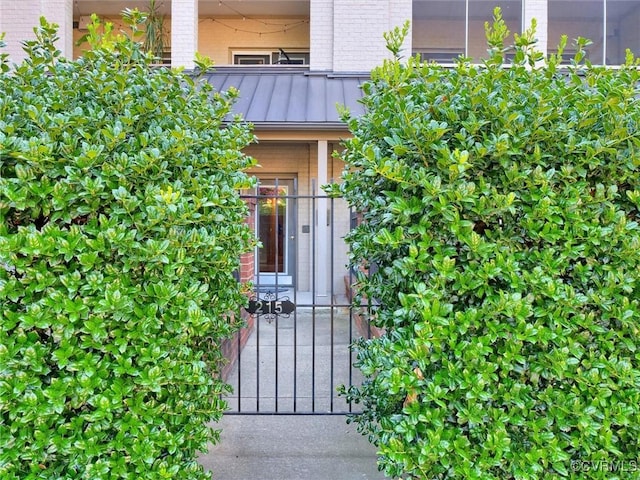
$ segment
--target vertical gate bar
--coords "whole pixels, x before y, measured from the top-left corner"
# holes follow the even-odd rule
[[[469,54],[469,1],[471,0],[466,0],[465,3],[465,38],[464,53],[465,57],[470,55]]]
[[[351,305],[349,309],[349,356],[348,354],[349,362],[349,387],[353,386],[353,349],[351,346],[354,340],[353,331],[353,325],[355,320],[353,312],[355,307],[354,296],[355,292],[352,289],[349,295]],[[351,288],[354,282],[353,273],[353,267],[349,266],[348,270],[349,278],[349,288]],[[353,221],[353,208],[349,206],[349,214],[350,230],[354,228]],[[349,400],[348,405],[348,409],[351,414],[354,402],[350,401]]]
[[[333,196],[330,200],[330,253],[329,257],[330,261],[330,340],[330,389],[329,393],[330,397],[330,412],[334,412],[334,349],[334,328],[335,318],[334,311],[335,307],[334,294],[334,241],[335,237],[334,222],[334,210],[335,206],[334,199]]]
[[[294,275],[293,280],[293,297],[294,305],[297,305],[297,289],[298,277],[297,273],[298,265],[298,218],[299,200],[297,197],[298,191],[297,178],[294,178],[293,191],[295,197],[294,204],[294,225],[295,231],[294,254],[294,266],[295,270],[291,273]],[[297,412],[297,309],[294,309],[293,320],[293,363],[293,412]]]
[[[256,318],[256,411],[259,412],[260,410],[260,315],[257,315]],[[259,293],[259,286],[260,282],[258,282],[258,295]]]
[[[237,409],[239,413],[241,410],[241,395],[242,391],[241,384],[242,372],[241,367],[241,353],[242,355],[241,340],[242,333],[240,329],[237,335],[237,370],[238,374],[237,387],[237,405],[238,403]],[[242,315],[242,312],[239,313]]]
[[[316,307],[315,300],[312,307],[312,412],[315,412],[316,390]]]
[[[256,315],[256,390],[256,412],[260,412],[260,315]],[[256,247],[257,267],[257,280],[256,291],[257,297],[259,300],[260,288],[261,284],[260,265],[259,253]],[[259,207],[262,196],[260,194],[260,180],[258,180],[257,193],[258,215],[256,215],[257,221],[256,227],[259,236],[260,228],[260,218]]]
[[[315,180],[312,180],[312,210],[313,214],[312,231],[312,373],[312,389],[311,393],[312,407],[311,411],[315,413],[315,338],[316,316],[316,236],[317,231],[316,224],[317,220],[316,201],[316,191]]]
[[[605,66],[607,63],[607,47],[608,49],[607,42],[608,33],[607,31],[608,27],[607,23],[608,21],[607,0],[604,0],[603,5],[603,24],[602,47],[603,57],[602,62]]]
[[[297,324],[298,322],[297,309],[295,309],[293,315],[293,363],[293,411],[295,413],[297,410]],[[294,304],[297,305],[297,294],[295,286],[294,289]]]
[[[280,198],[279,189],[279,180],[277,177],[275,180],[275,248],[275,262],[274,266],[275,274],[275,300],[278,300],[279,286],[279,237],[279,202]],[[278,375],[279,351],[278,325],[279,315],[275,314],[275,365],[274,390],[275,412],[278,412]],[[283,229],[283,234],[287,232]]]

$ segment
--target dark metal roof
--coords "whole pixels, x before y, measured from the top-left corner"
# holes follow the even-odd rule
[[[339,119],[337,104],[347,106],[353,115],[361,115],[364,111],[363,106],[357,101],[362,97],[361,84],[370,79],[366,73],[342,74],[319,72],[309,72],[308,68],[275,66],[271,67],[240,66],[238,67],[218,67],[203,77],[218,90],[223,91],[233,87],[239,89],[239,97],[233,109],[233,114],[240,114],[246,120],[254,124],[257,129],[343,129],[346,125]]]

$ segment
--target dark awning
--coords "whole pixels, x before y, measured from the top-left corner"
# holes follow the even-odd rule
[[[363,114],[363,106],[357,101],[362,97],[361,84],[369,79],[368,74],[340,74],[321,72],[309,72],[308,68],[294,67],[275,67],[235,66],[233,67],[216,67],[215,71],[206,74],[204,78],[218,90],[223,91],[233,86],[239,90],[239,98],[233,108],[233,113],[242,115],[244,119],[254,124],[257,129],[305,129],[314,130],[342,129],[347,126],[338,117],[337,104],[347,106],[353,115]]]

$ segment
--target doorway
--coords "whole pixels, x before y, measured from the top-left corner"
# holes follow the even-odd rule
[[[362,376],[353,365],[355,354],[350,345],[359,337],[369,337],[374,333],[368,324],[367,305],[351,308],[349,287],[354,283],[353,272],[344,267],[348,261],[344,239],[353,216],[343,199],[327,197],[326,193],[316,193],[313,183],[310,194],[297,192],[295,183],[264,181],[249,195],[242,196],[255,207],[256,235],[263,245],[254,255],[254,272],[260,271],[260,283],[254,282],[255,290],[245,311],[250,316],[244,338],[239,335],[225,380],[235,389],[233,393],[225,397],[231,408],[229,415],[283,414],[292,415],[343,415],[359,409],[338,393],[337,386],[344,385],[348,388],[362,383]],[[289,274],[293,276],[294,283],[288,286],[281,279]],[[316,221],[322,209],[329,225]],[[283,250],[295,248],[297,255],[279,254]],[[296,221],[298,225],[298,240],[294,236]],[[270,274],[273,280],[269,285],[265,280]],[[316,280],[323,277],[330,281],[323,283]],[[298,273],[292,275],[295,263]]]
[[[295,255],[296,223],[295,219],[296,185],[295,179],[276,179],[272,180],[264,179],[257,185],[256,196],[257,202],[256,230],[260,244],[257,250],[256,275],[256,285],[271,285],[292,286],[295,280]]]

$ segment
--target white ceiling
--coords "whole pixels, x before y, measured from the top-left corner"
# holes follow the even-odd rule
[[[198,10],[200,16],[235,17],[249,16],[276,17],[309,17],[310,0],[199,0]],[[137,8],[143,11],[148,9],[149,0],[74,0],[74,18],[95,13],[99,15],[117,15],[126,8]],[[156,0],[161,12],[166,15],[170,15],[171,5],[171,0]]]

